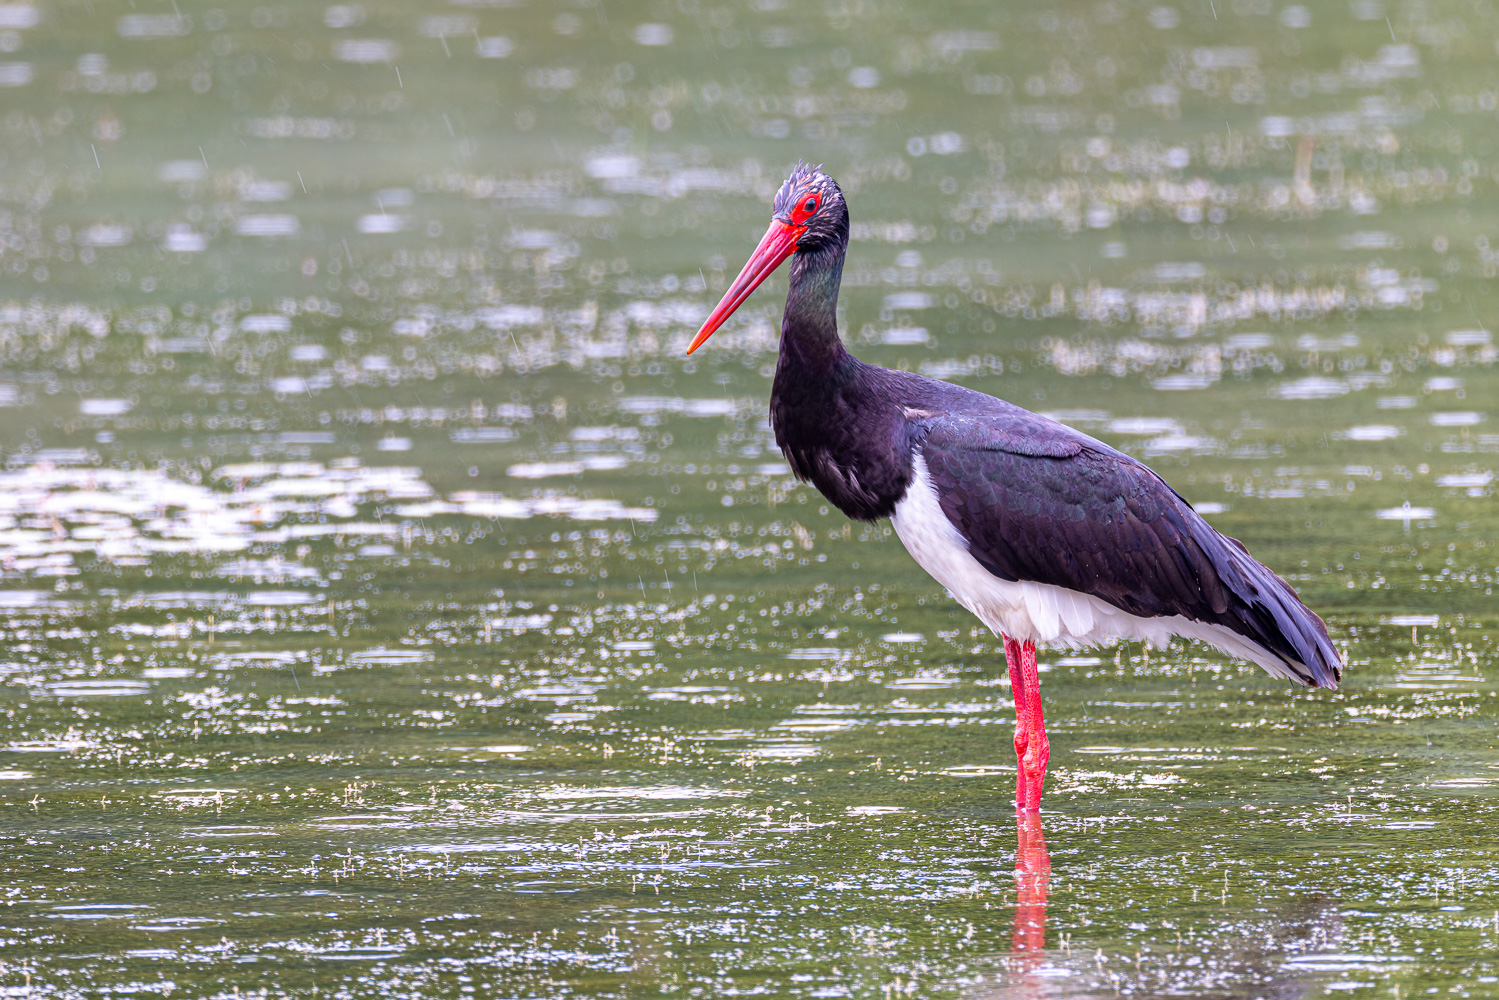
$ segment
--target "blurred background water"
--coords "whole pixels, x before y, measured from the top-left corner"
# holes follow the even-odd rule
[[[683,996],[1499,995],[1494,621],[1495,280],[1499,270],[1499,16],[1491,2],[908,3],[897,0],[571,0],[239,5],[0,2],[0,988],[6,995]],[[1293,582],[1348,653],[1343,691],[1308,695],[1195,645],[1043,657],[1053,766],[1043,830],[1015,827],[1008,690],[1000,645],[914,566],[885,526],[851,525],[788,475],[764,419],[785,278],[772,279],[698,355],[682,350],[766,226],[770,196],[798,157],[825,163],[848,195],[854,230],[840,311],[849,344],[865,359],[961,382],[1060,418],[1150,462],[1212,521]]]

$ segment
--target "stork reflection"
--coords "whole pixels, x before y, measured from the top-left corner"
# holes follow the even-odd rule
[[[1012,934],[1011,967],[1019,973],[1035,969],[1044,959],[1046,922],[1046,908],[1050,886],[1051,862],[1045,841],[1042,820],[1039,812],[1025,812],[1017,814],[1017,847],[1015,869],[1017,889],[1017,903]]]
[[[1108,955],[1094,944],[1075,953],[1070,946],[1047,951],[1046,931],[1051,862],[1039,813],[1023,812],[1017,815],[1015,869],[1017,893],[1009,954],[995,957],[1001,970],[992,981],[973,986],[963,994],[970,1000],[1105,1000],[1119,996],[1212,995],[1231,1000],[1289,1000],[1306,996],[1343,966],[1322,964],[1314,959],[1320,953],[1331,953],[1336,964],[1342,932],[1341,913],[1335,901],[1316,895],[1285,903],[1273,912],[1256,906],[1250,913],[1225,912],[1204,936],[1192,935],[1190,943],[1154,953],[1143,963],[1137,950],[1132,956]]]

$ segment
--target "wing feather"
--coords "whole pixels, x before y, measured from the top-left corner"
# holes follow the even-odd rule
[[[1249,555],[1241,544],[1214,531],[1168,484],[1143,464],[1086,435],[1041,416],[1002,403],[991,412],[951,415],[924,413],[912,425],[912,443],[923,456],[943,510],[983,566],[1001,579],[1044,583],[1087,594],[1139,617],[1177,616],[1228,627],[1273,652],[1302,683],[1335,687],[1342,665],[1319,618],[1303,606],[1290,586]]]

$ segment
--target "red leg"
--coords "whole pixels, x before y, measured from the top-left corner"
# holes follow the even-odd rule
[[[1022,665],[1021,645],[1007,636],[1002,636],[1009,673],[1016,716],[1016,723],[1013,742],[1017,759],[1017,780],[1016,803],[1017,811],[1023,810],[1026,796],[1026,781],[1023,764],[1028,742],[1027,713],[1027,688]]]
[[[1049,757],[1049,741],[1046,734],[1039,690],[1039,676],[1034,643],[1030,641],[1022,643],[1005,636],[1006,658],[1009,666],[1017,713],[1017,728],[1015,740],[1017,755],[1017,810],[1023,812],[1038,811]]]

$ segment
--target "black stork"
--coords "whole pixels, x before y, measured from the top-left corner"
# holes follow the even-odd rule
[[[791,468],[849,517],[870,522],[886,517],[915,561],[1003,640],[1016,711],[1017,810],[1038,811],[1049,753],[1039,692],[1036,645],[1081,648],[1123,638],[1162,645],[1174,634],[1198,640],[1308,687],[1336,688],[1343,664],[1322,620],[1302,603],[1290,585],[1249,555],[1243,544],[1214,530],[1163,478],[1135,459],[1064,424],[983,393],[908,372],[869,365],[849,354],[839,337],[834,316],[849,235],[849,215],[839,186],[819,168],[799,164],[776,194],[770,228],[687,350],[698,349],[780,264],[793,257],[770,407],[771,426]]]

